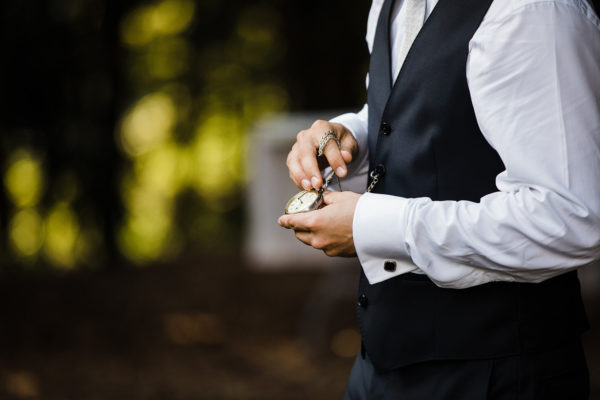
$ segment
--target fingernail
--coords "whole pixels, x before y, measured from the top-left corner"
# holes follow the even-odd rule
[[[312,177],[311,180],[311,184],[312,182],[313,187],[317,187],[317,186],[319,182],[319,181],[317,177]]]
[[[308,189],[310,187],[310,183],[307,179],[303,179],[301,182],[302,186],[304,189]]]
[[[336,173],[339,177],[340,176],[344,175],[346,171],[345,168],[341,167],[339,167],[336,169]]]

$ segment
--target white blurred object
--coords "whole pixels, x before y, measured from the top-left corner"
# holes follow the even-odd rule
[[[299,130],[308,129],[316,119],[328,119],[339,114],[329,112],[317,115],[311,114],[294,114],[276,115],[260,122],[254,128],[250,139],[247,169],[250,175],[247,191],[248,207],[247,212],[248,220],[245,238],[245,256],[252,268],[264,270],[327,268],[360,264],[356,258],[330,258],[323,253],[299,242],[292,231],[281,228],[277,223],[278,217],[283,214],[286,203],[299,190],[290,180],[286,163],[287,155],[296,139]],[[342,189],[357,187],[356,182],[346,182],[342,179]],[[358,179],[364,179],[364,183],[358,183],[358,187],[366,186],[366,174]],[[337,179],[331,183],[331,189],[337,189]]]

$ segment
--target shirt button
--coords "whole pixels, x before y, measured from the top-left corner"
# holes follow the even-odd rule
[[[390,260],[386,260],[384,263],[384,270],[388,272],[395,272],[396,270],[396,261]]]
[[[368,299],[366,295],[365,294],[361,294],[358,299],[357,303],[359,304],[357,305],[363,308],[366,308],[368,304]]]
[[[384,135],[388,135],[391,133],[392,129],[389,123],[385,122],[383,122],[382,121],[380,129]]]

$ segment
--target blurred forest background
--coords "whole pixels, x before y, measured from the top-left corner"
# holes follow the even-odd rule
[[[275,0],[268,1],[166,0],[3,0],[0,4],[0,344],[0,399],[340,399],[358,343],[354,322],[353,289],[335,305],[323,339],[316,345],[304,340],[299,326],[308,301],[323,279],[323,273],[313,271],[261,274],[250,271],[242,256],[241,247],[245,224],[244,194],[249,178],[245,168],[250,131],[257,121],[277,113],[339,109],[357,110],[365,100],[364,77],[369,63],[364,34],[370,2]],[[590,315],[598,315],[595,298],[588,299]],[[598,353],[598,342],[588,339],[588,348]]]

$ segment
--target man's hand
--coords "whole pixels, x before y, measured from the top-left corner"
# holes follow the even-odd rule
[[[323,182],[320,171],[329,164],[340,178],[347,176],[347,164],[351,162],[358,152],[358,144],[350,132],[343,125],[320,120],[316,120],[309,130],[300,131],[297,136],[297,140],[287,157],[287,165],[290,177],[297,186],[304,189],[319,188]],[[330,140],[324,148],[324,160],[317,160],[317,154],[320,140],[324,133],[330,130],[334,131],[341,144],[341,150],[336,145],[335,140]]]
[[[321,209],[305,213],[286,215],[281,216],[278,221],[281,226],[288,229],[293,229],[297,238],[304,243],[325,252],[329,256],[356,256],[356,251],[354,245],[352,227],[356,205],[361,195],[353,192],[332,192],[326,191],[324,195],[325,206]]]

